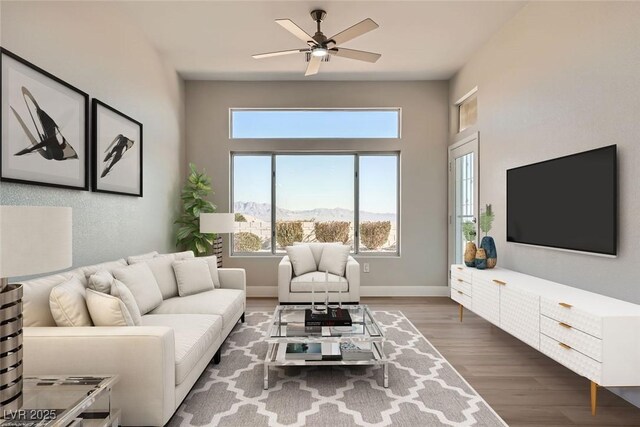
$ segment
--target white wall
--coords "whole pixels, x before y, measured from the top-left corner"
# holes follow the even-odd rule
[[[640,253],[640,167],[640,119],[640,2],[531,2],[468,62],[450,82],[450,104],[474,86],[478,86],[478,125],[461,135],[455,135],[456,120],[450,122],[451,142],[476,130],[480,132],[480,204],[492,203],[496,213],[493,234],[496,239],[499,265],[519,271],[640,304],[640,279],[638,264]],[[618,144],[619,169],[619,256],[614,259],[521,246],[506,242],[505,229],[506,169],[542,160],[611,144]],[[615,391],[640,407],[640,389],[630,388]]]
[[[152,250],[166,251],[173,250],[172,222],[177,215],[179,204],[179,188],[185,168],[183,82],[172,69],[164,64],[155,50],[127,17],[121,15],[115,5],[107,2],[6,2],[1,3],[1,42],[2,46],[144,124],[144,194],[142,198],[6,183],[0,184],[0,200],[3,204],[50,205],[73,207],[74,265],[81,265]]]
[[[403,292],[414,295],[427,294],[444,294],[446,290],[446,230],[447,202],[446,189],[448,89],[446,82],[219,82],[187,81],[186,87],[187,135],[187,158],[211,174],[215,194],[213,201],[221,212],[229,212],[229,163],[231,151],[310,150],[401,150],[401,258],[379,258],[358,256],[359,262],[370,262],[371,273],[360,275],[365,293],[397,295]],[[229,140],[229,108],[234,107],[403,107],[402,140]],[[224,266],[246,268],[248,285],[254,294],[274,295],[277,283],[277,265],[282,257],[228,257],[228,237],[225,236]]]

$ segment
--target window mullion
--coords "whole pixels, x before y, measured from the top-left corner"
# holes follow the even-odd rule
[[[359,178],[359,155],[357,152],[354,156],[354,253],[357,254],[359,253],[359,229],[359,195],[360,191]]]
[[[271,157],[271,251],[274,256],[276,253],[276,244],[277,246],[276,237],[276,173],[276,156],[272,152]]]

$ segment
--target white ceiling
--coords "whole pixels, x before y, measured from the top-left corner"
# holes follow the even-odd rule
[[[503,25],[523,7],[524,2],[494,1],[294,1],[147,1],[118,3],[125,13],[133,19],[167,61],[186,79],[229,80],[415,80],[448,79]],[[322,28],[326,35],[330,36],[368,17],[380,24],[379,28],[347,43],[342,47],[382,53],[381,59],[375,64],[333,57],[330,62],[322,65],[319,75],[304,78],[305,65],[303,54],[258,60],[252,59],[251,54],[306,47],[303,43],[274,22],[277,18],[290,18],[309,33],[315,33],[315,25],[308,13],[315,8],[322,8],[328,12]]]

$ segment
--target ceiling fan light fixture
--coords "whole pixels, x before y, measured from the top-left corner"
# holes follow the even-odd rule
[[[312,50],[311,55],[317,57],[324,57],[328,55],[329,53],[327,49],[322,47],[317,47]]]

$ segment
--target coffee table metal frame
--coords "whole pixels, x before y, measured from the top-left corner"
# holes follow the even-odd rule
[[[383,371],[383,387],[388,388],[388,359],[384,350],[385,335],[367,305],[343,305],[344,309],[349,309],[354,327],[351,332],[344,332],[339,328],[322,327],[322,333],[309,333],[305,335],[287,336],[286,328],[288,324],[296,324],[300,327],[304,327],[304,310],[310,308],[310,305],[280,305],[275,309],[265,341],[269,344],[264,363],[264,390],[269,389],[269,367],[274,366],[321,366],[344,365],[382,365]],[[343,342],[364,343],[371,343],[374,358],[363,360],[289,360],[278,356],[280,346],[292,343],[345,343]],[[290,322],[291,318],[295,318],[296,322]]]

